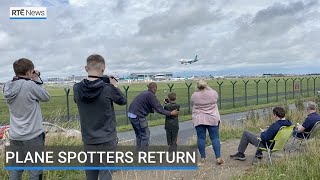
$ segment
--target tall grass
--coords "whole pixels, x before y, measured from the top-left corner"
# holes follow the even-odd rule
[[[263,164],[254,167],[250,170],[244,175],[235,179],[244,179],[242,180],[253,179],[251,180],[260,179],[291,179],[320,179],[320,150],[319,152],[320,141],[319,139],[309,142],[309,149],[305,152],[293,154],[288,154],[280,158],[274,160],[273,165]]]

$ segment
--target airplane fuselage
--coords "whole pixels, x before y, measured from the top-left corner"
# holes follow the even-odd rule
[[[185,65],[193,63],[198,61],[197,56],[197,54],[194,59],[181,59],[178,61],[182,64],[186,64]]]

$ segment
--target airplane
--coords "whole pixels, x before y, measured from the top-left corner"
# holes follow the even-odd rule
[[[191,64],[198,61],[197,56],[197,54],[194,59],[181,59],[178,61],[182,64],[183,64],[187,65],[188,63]]]

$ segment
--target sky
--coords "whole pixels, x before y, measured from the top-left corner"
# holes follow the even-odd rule
[[[0,0],[0,81],[10,80],[14,75],[11,63],[22,57],[29,58],[34,62],[36,69],[40,70],[43,77],[65,77],[73,75],[86,75],[84,68],[88,56],[94,53],[102,55],[105,59],[107,64],[106,74],[123,75],[138,72],[172,72],[176,74],[185,74],[189,72],[207,72],[216,75],[230,74],[235,75],[243,75],[269,73],[292,73],[297,74],[318,73],[320,68],[320,2],[316,0],[226,0],[146,0],[142,1],[134,0],[116,0],[110,1],[96,0]],[[48,17],[46,20],[9,20],[9,8],[18,6],[47,6]],[[179,58],[193,58],[197,54],[199,61],[190,65],[180,65]]]

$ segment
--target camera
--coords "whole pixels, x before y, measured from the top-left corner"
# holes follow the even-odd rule
[[[110,83],[110,78],[113,79],[117,82],[119,81],[113,76],[110,76],[104,75],[100,78],[106,83]]]
[[[109,76],[105,75],[104,75],[100,78],[106,83],[110,83],[110,81]]]

